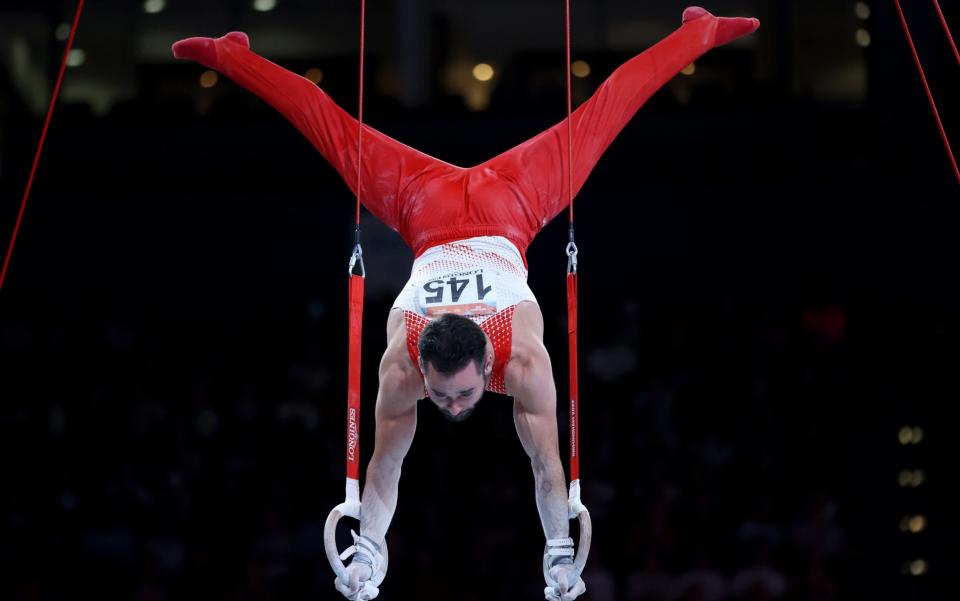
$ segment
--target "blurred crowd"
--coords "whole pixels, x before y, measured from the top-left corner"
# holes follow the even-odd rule
[[[75,315],[73,322],[46,319],[6,321],[1,331],[4,364],[16,392],[5,401],[4,445],[8,463],[0,509],[0,563],[6,567],[0,597],[21,601],[75,598],[79,595],[145,601],[184,599],[269,600],[336,598],[321,542],[325,514],[343,498],[344,408],[342,313],[314,305],[259,310],[246,318],[168,319],[113,310],[101,315]],[[593,517],[594,541],[584,578],[592,601],[683,601],[834,600],[857,590],[850,559],[859,551],[850,531],[856,528],[854,458],[842,454],[843,439],[823,414],[848,385],[847,316],[842,306],[779,308],[659,307],[628,301],[591,326],[583,352],[582,435],[583,495]],[[398,510],[388,536],[391,564],[381,595],[386,599],[535,599],[542,595],[540,565],[543,537],[534,502],[531,471],[513,431],[509,398],[490,395],[465,424],[448,424],[427,402],[421,405],[418,436],[404,466]],[[372,451],[376,361],[383,342],[379,322],[389,305],[376,300],[368,307],[362,446],[364,464]],[[548,319],[548,344],[561,349],[562,322]],[[554,351],[562,398],[565,356]],[[558,402],[563,456],[566,404]]]

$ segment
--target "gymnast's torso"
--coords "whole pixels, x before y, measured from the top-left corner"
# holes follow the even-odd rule
[[[489,391],[505,394],[504,369],[510,358],[512,341],[512,323],[515,307],[522,302],[537,302],[527,283],[527,272],[521,253],[513,243],[501,236],[482,236],[463,239],[430,247],[415,259],[409,280],[393,304],[393,309],[403,310],[408,353],[415,366],[419,364],[417,344],[421,333],[430,320],[446,313],[458,313],[477,323],[490,339],[495,355],[494,368],[487,387]]]

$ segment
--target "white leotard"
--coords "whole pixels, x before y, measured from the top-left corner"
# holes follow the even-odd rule
[[[465,239],[432,247],[415,259],[409,280],[392,306],[429,319],[448,312],[460,313],[480,324],[491,316],[523,301],[537,302],[527,283],[527,271],[518,248],[505,238],[497,236],[485,236]]]

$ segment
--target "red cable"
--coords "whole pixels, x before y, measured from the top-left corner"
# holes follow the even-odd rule
[[[84,6],[84,0],[79,0],[75,16],[61,64],[58,76],[48,110],[28,180],[12,235],[0,274],[0,289],[2,289],[25,211],[26,206],[33,183],[54,110],[59,94],[66,66],[67,58],[72,48],[75,35]]]
[[[569,213],[570,224],[574,221],[573,205],[572,172],[572,90],[571,67],[571,36],[570,13],[570,0],[565,0],[565,21],[566,77],[567,109],[568,164],[567,175]]]
[[[945,130],[928,83],[920,60],[899,1],[900,0],[894,0],[906,35],[907,40],[914,58],[924,87],[948,155],[950,161],[959,184],[960,182],[960,170],[954,157],[949,140]]]
[[[358,228],[360,224],[361,196],[362,138],[363,114],[364,78],[365,33],[365,0],[361,0],[360,38],[359,75],[358,122],[357,181],[356,224]]]
[[[940,20],[957,61],[960,65],[960,53],[954,41],[952,34],[941,9],[940,3],[936,0],[933,1]]]

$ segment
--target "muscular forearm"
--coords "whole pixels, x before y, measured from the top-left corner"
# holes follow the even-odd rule
[[[565,538],[569,536],[568,506],[565,485],[565,477],[559,458],[546,462],[534,460],[533,469],[535,483],[536,501],[546,539]]]
[[[395,511],[398,497],[398,487],[401,471],[399,463],[379,460],[375,455],[368,464],[365,484],[362,497],[361,526],[361,533],[379,544],[384,539]]]

